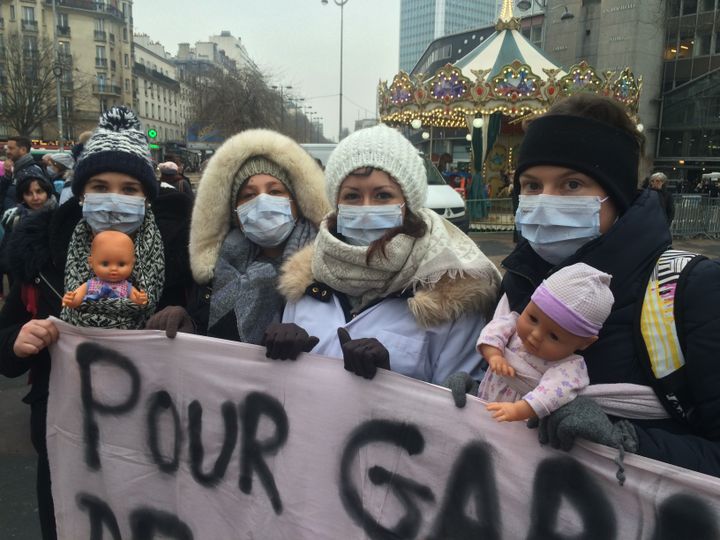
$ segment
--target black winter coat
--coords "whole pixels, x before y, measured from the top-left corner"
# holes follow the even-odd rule
[[[501,285],[513,311],[521,312],[528,303],[533,292],[543,279],[561,267],[583,262],[612,275],[611,287],[615,300],[612,311],[599,335],[599,340],[583,352],[591,384],[610,383],[629,383],[650,385],[638,339],[640,311],[648,280],[659,256],[671,246],[671,237],[664,212],[657,194],[650,190],[644,190],[630,208],[607,233],[585,245],[556,268],[536,255],[526,240],[522,240],[501,265],[507,270]],[[682,298],[676,297],[676,309],[682,309],[680,334],[685,338],[684,350],[686,359],[687,384],[695,401],[696,413],[693,425],[681,424],[673,420],[651,421],[633,421],[640,439],[639,454],[662,461],[715,476],[720,476],[720,263],[704,261],[693,267],[688,276]]]
[[[31,403],[46,398],[49,378],[50,359],[47,349],[32,358],[17,358],[13,351],[13,346],[21,327],[33,317],[28,310],[28,291],[35,288],[37,312],[35,318],[45,318],[59,315],[64,291],[64,273],[67,251],[74,228],[82,216],[82,211],[75,197],[51,212],[45,212],[21,222],[13,233],[9,247],[11,271],[17,278],[12,287],[0,314],[0,374],[10,377],[17,377],[30,370],[32,389],[24,401]],[[151,205],[163,239],[165,259],[165,284],[158,309],[171,305],[186,305],[187,293],[192,284],[187,247],[191,207],[188,198],[173,189],[163,190]]]

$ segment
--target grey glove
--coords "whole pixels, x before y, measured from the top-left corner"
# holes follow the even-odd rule
[[[185,308],[178,306],[169,306],[150,317],[145,326],[146,329],[157,330],[165,330],[167,338],[175,338],[178,332],[191,333],[195,333],[194,323]]]
[[[442,386],[450,389],[456,407],[463,408],[467,403],[466,396],[468,393],[476,397],[479,386],[479,383],[475,380],[466,372],[458,372],[451,375],[442,382]]]
[[[538,438],[540,444],[549,444],[554,448],[567,451],[571,449],[577,437],[608,446],[616,448],[620,451],[619,457],[615,460],[619,468],[616,476],[622,485],[625,479],[623,466],[624,450],[633,453],[637,452],[639,445],[639,438],[633,425],[627,420],[621,420],[613,424],[607,415],[597,403],[587,397],[579,396],[569,403],[542,419],[533,418],[526,423],[529,428],[539,427]]]

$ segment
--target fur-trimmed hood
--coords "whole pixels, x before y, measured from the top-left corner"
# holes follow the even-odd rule
[[[456,319],[466,313],[482,313],[488,321],[491,317],[499,296],[500,278],[499,273],[492,268],[481,277],[452,277],[446,274],[435,284],[418,288],[408,302],[409,308],[419,325],[426,328],[439,325]],[[297,302],[304,296],[307,288],[315,281],[311,268],[314,251],[314,246],[310,245],[299,251],[291,257],[282,265],[278,289],[288,302]]]
[[[266,157],[281,166],[288,174],[295,196],[295,200],[303,216],[317,226],[330,210],[326,197],[323,172],[315,160],[293,140],[274,131],[257,129],[241,132],[226,141],[211,158],[199,184],[192,216],[190,238],[190,262],[194,278],[200,284],[208,284],[213,278],[214,270],[222,244],[232,224],[231,203],[233,179],[240,168],[248,159],[258,156]]]

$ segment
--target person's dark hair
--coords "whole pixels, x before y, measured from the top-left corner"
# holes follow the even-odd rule
[[[637,143],[641,156],[644,152],[645,136],[638,130],[635,124],[628,115],[626,109],[618,102],[608,97],[586,92],[581,92],[556,102],[545,115],[566,115],[587,118],[608,124],[620,130],[627,132]]]
[[[16,194],[16,199],[19,204],[24,202],[23,196],[29,191],[33,181],[36,181],[41,189],[46,192],[49,198],[54,195],[53,186],[46,178],[34,175],[26,175],[17,181]]]
[[[30,139],[26,137],[22,136],[13,136],[8,139],[10,141],[14,141],[18,147],[25,148],[29,153],[32,148],[32,144]]]

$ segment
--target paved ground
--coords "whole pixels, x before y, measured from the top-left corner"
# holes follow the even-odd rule
[[[22,396],[27,392],[26,378],[9,379],[0,376],[0,539],[35,540],[40,538],[34,489],[35,457],[29,438],[29,408],[21,402]],[[513,248],[512,233],[473,233],[472,237],[486,254],[499,266],[500,262]],[[697,239],[674,242],[677,248],[702,253],[713,258],[720,258],[720,240]]]

